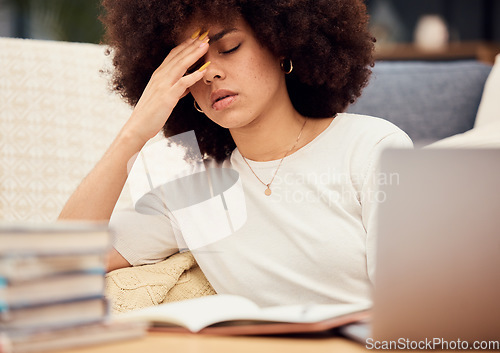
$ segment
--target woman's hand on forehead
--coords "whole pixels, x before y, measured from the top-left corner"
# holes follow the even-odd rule
[[[207,30],[203,33],[198,29],[179,45],[172,49],[159,67],[154,72],[125,127],[130,127],[130,132],[145,142],[156,135],[162,129],[179,100],[187,94],[189,88],[197,82],[202,79],[206,68],[210,64],[207,63],[193,72],[186,72],[190,68],[202,58],[207,53],[209,46],[209,39]]]

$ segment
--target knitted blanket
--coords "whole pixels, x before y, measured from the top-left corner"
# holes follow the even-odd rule
[[[190,251],[173,255],[165,260],[155,264],[124,268],[113,271],[106,275],[106,295],[111,302],[112,312],[117,313],[180,300],[216,294],[214,290],[204,275]]]

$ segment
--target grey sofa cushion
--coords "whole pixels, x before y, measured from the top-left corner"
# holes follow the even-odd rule
[[[371,115],[387,119],[401,128],[415,141],[432,142],[453,135],[467,131],[473,127],[485,82],[491,70],[490,66],[472,60],[466,61],[434,62],[376,62],[370,82],[357,102],[349,107],[348,112]]]

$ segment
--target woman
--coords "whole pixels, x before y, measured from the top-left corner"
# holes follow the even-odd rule
[[[134,106],[134,111],[107,152],[70,199],[61,214],[60,219],[109,220],[127,177],[127,162],[161,129],[167,137],[191,130],[195,131],[202,154],[239,172],[245,195],[248,221],[232,235],[192,253],[216,292],[246,295],[261,305],[313,302],[320,303],[369,303],[374,263],[374,218],[377,156],[383,148],[412,146],[409,137],[386,120],[342,113],[360,94],[367,82],[372,64],[373,39],[368,32],[366,9],[362,0],[210,0],[103,0],[106,27],[115,65],[114,87]],[[160,261],[178,251],[166,210],[162,203],[151,202],[147,212],[152,218],[133,210],[114,213],[110,225],[116,230],[117,238],[108,269]]]

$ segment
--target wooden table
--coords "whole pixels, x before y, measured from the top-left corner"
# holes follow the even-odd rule
[[[370,351],[362,345],[341,337],[324,337],[310,338],[288,337],[238,337],[164,333],[150,332],[144,338],[73,349],[60,351],[57,353],[163,353],[167,352],[184,353],[265,353],[269,352],[276,353],[331,353],[338,352],[345,353],[366,352]],[[433,352],[457,352],[455,351],[441,351],[437,350]],[[429,352],[427,351],[417,350],[416,352]],[[387,351],[383,352],[401,352],[399,351]]]
[[[268,352],[305,353],[314,351],[314,353],[351,352],[361,352],[366,351],[364,346],[340,337],[316,338],[249,337],[229,337],[187,334],[155,333],[151,331],[145,338],[117,342],[100,345],[61,351],[60,353],[161,353],[169,352],[190,353],[263,353]]]

